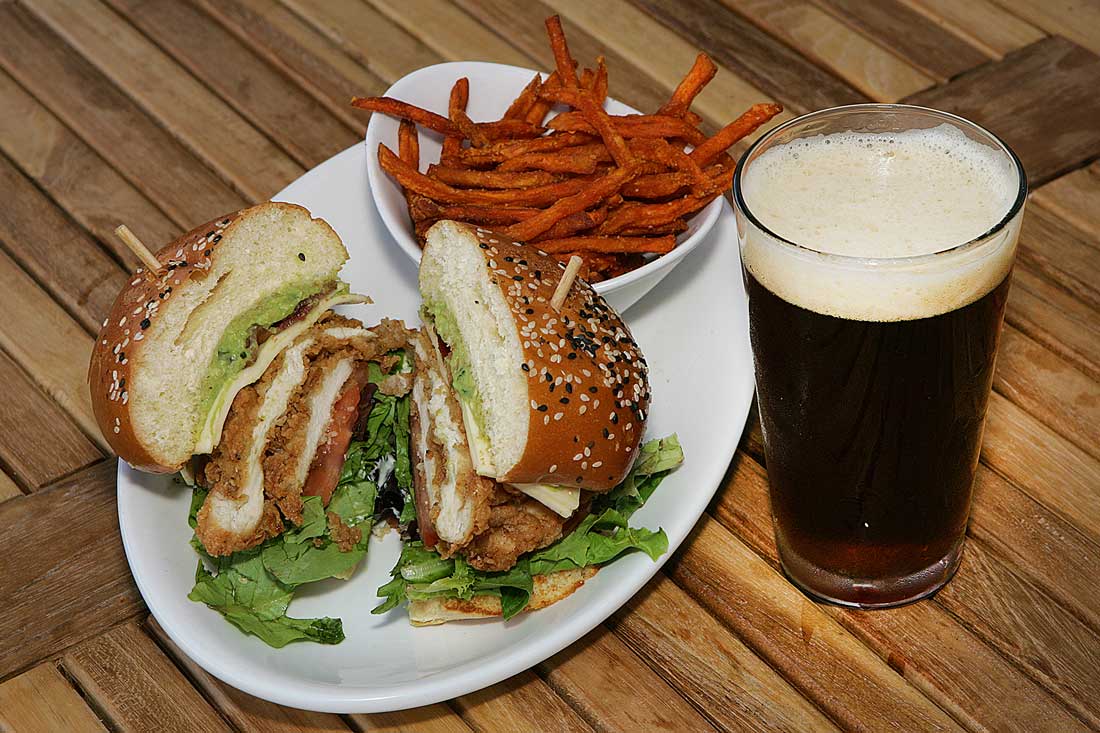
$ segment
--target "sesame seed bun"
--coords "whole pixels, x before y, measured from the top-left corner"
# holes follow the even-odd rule
[[[478,472],[508,483],[558,485],[605,492],[618,484],[630,470],[643,435],[651,397],[646,362],[623,319],[585,281],[576,278],[559,312],[549,304],[565,268],[546,253],[487,230],[452,221],[440,221],[428,230],[418,278],[426,312],[444,341],[467,362],[481,407],[481,439],[471,434],[470,443]]]
[[[140,268],[119,294],[101,328],[92,353],[88,376],[93,409],[100,429],[118,456],[140,470],[160,473],[175,472],[191,457],[210,402],[210,385],[205,381],[225,332],[233,322],[285,293],[301,293],[303,298],[332,289],[348,253],[331,227],[299,206],[282,203],[266,203],[213,220],[186,233],[155,254],[163,269],[153,275]]]

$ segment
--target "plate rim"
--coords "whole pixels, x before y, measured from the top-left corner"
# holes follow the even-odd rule
[[[404,682],[385,687],[368,687],[361,685],[325,685],[305,680],[295,687],[254,684],[248,674],[248,667],[221,663],[218,657],[204,654],[173,623],[164,621],[165,607],[135,570],[133,556],[138,552],[127,530],[125,492],[138,488],[134,475],[142,476],[119,459],[116,474],[116,503],[121,537],[130,572],[148,609],[168,637],[184,655],[216,678],[251,695],[274,703],[312,711],[335,713],[372,713],[407,709],[440,702],[490,686],[530,668],[574,643],[619,610],[656,575],[698,524],[711,500],[720,487],[744,430],[751,404],[754,386],[750,361],[745,385],[735,385],[730,392],[741,403],[735,413],[726,413],[722,420],[728,428],[720,451],[727,459],[701,482],[710,488],[699,492],[689,515],[694,518],[681,537],[669,537],[669,551],[656,561],[646,561],[637,572],[620,584],[603,590],[599,601],[582,605],[560,632],[533,639],[506,654],[496,653],[473,668],[434,674],[413,682]],[[285,193],[313,171],[343,156],[365,151],[362,143],[356,143],[307,172],[273,196],[271,200],[287,200]],[[727,216],[734,227],[734,212],[723,197],[719,220]],[[746,303],[743,285],[736,288],[742,305]],[[733,256],[738,267],[740,260],[739,247],[733,246]],[[747,327],[740,337],[749,353]],[[379,216],[371,196],[367,205]],[[619,562],[641,562],[636,556]]]

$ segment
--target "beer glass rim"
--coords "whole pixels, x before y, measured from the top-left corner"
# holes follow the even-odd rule
[[[793,248],[843,263],[870,265],[913,265],[978,247],[998,234],[1015,219],[1024,206],[1028,192],[1028,184],[1022,163],[1011,147],[998,136],[985,128],[961,116],[924,106],[888,103],[863,103],[837,106],[808,113],[787,121],[773,128],[759,138],[746,150],[737,163],[733,180],[733,196],[737,209],[758,229],[776,241]],[[742,180],[747,164],[755,152],[769,144],[776,136],[789,129],[818,118],[860,112],[877,112],[886,113],[905,112],[923,114],[961,125],[988,139],[1009,156],[1016,171],[1019,183],[1016,198],[1006,214],[989,230],[969,240],[936,252],[898,257],[868,257],[827,252],[784,238],[767,227],[758,219],[746,203],[742,188]]]

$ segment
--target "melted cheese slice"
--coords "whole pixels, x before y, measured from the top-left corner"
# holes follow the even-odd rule
[[[575,488],[538,484],[524,484],[512,483],[511,486],[543,504],[561,516],[567,518],[571,516],[579,508],[580,490]]]
[[[334,293],[319,302],[300,320],[271,337],[259,347],[255,361],[222,386],[206,417],[193,450],[193,454],[209,454],[218,443],[233,400],[241,389],[259,380],[268,367],[282,351],[313,325],[330,309],[340,304],[369,302],[365,296],[347,293]]]

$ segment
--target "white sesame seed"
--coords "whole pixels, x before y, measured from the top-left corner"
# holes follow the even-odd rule
[[[550,466],[549,471],[551,473],[555,473],[557,470],[557,465],[555,464]]]
[[[556,421],[561,420],[564,414],[563,412],[558,412],[554,414],[554,420]]]
[[[581,415],[585,414],[587,410],[588,409],[586,405],[581,405],[578,412]]]
[[[117,434],[120,432],[120,428],[117,424],[116,426],[114,426],[113,431],[116,435]]]
[[[598,468],[602,466],[604,462],[600,461],[597,461],[591,464],[593,468]]]
[[[544,425],[548,425],[550,420],[550,419],[549,415],[544,415]]]
[[[579,453],[574,456],[572,460],[575,462],[577,462],[583,459],[583,454]]]
[[[120,320],[118,325],[121,327],[125,325],[127,319],[124,315]]]

